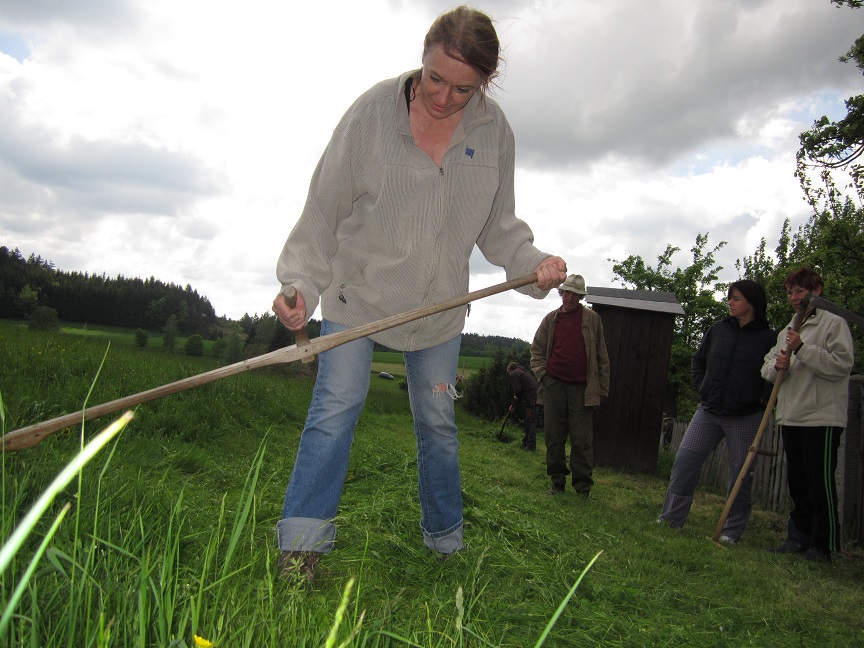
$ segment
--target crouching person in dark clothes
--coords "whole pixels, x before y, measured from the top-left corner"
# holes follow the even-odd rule
[[[788,472],[788,486],[793,505],[787,525],[788,535],[783,545],[770,551],[781,553],[795,553],[815,562],[830,562],[832,553],[840,550],[841,528],[839,522],[835,475],[840,437],[847,424],[849,376],[854,362],[853,341],[848,325],[840,316],[817,309],[802,323],[798,332],[789,327],[778,334],[776,343],[765,358],[761,374],[769,381],[775,381],[780,370],[787,370],[778,394],[775,417],[781,431]],[[788,275],[784,283],[788,299],[794,311],[799,311],[808,292],[820,297],[824,284],[819,274],[805,267]],[[787,348],[792,349],[791,358],[787,353]]]
[[[727,461],[728,493],[734,486],[760,424],[767,401],[767,384],[760,374],[761,366],[776,337],[766,318],[767,298],[763,287],[754,281],[742,280],[730,285],[726,296],[730,315],[710,326],[691,361],[691,373],[701,400],[686,431],[676,455],[662,511],[657,521],[674,528],[682,527],[687,521],[702,464],[725,436],[727,443]],[[744,531],[751,513],[751,488],[753,475],[752,470],[745,478],[722,530],[719,541],[731,544],[737,543]]]
[[[510,406],[509,411],[513,412],[518,401],[523,400],[525,409],[524,422],[524,434],[521,446],[523,450],[536,451],[536,433],[539,410],[539,405],[537,399],[539,383],[530,371],[514,362],[510,362],[507,367],[507,371],[510,376],[511,383],[514,393],[514,402]]]

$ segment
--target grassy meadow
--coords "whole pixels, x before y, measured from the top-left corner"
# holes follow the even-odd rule
[[[373,358],[373,369],[376,371],[385,371],[394,375],[401,374],[404,376],[404,365],[401,352],[375,351]],[[459,374],[463,375],[465,378],[469,378],[473,375],[481,368],[491,361],[491,358],[481,357],[466,357],[462,356],[459,361]]]
[[[109,342],[114,345],[135,347],[135,331],[127,328],[103,326],[94,327],[87,324],[64,323],[60,331],[70,336],[80,336],[98,340],[103,344]],[[152,351],[164,351],[164,339],[161,333],[148,331],[149,339],[146,349]],[[175,353],[182,353],[189,337],[178,335],[175,341]],[[202,341],[205,354],[212,353],[214,341],[206,339]]]
[[[721,549],[708,540],[725,503],[718,493],[699,492],[687,527],[676,531],[655,524],[666,487],[665,477],[597,470],[592,498],[548,497],[543,452],[529,453],[494,439],[502,421],[485,422],[458,411],[467,550],[443,562],[423,548],[416,491],[415,443],[406,392],[398,385],[405,372],[393,358],[376,358],[397,380],[372,379],[368,402],[358,426],[339,518],[336,550],[322,559],[315,584],[277,576],[275,530],[314,380],[301,363],[247,372],[139,406],[132,421],[61,492],[0,576],[4,618],[0,646],[217,646],[510,647],[533,646],[864,646],[864,552],[852,547],[828,566],[763,551],[783,540],[784,517],[756,510],[740,545]],[[216,359],[153,352],[106,342],[96,335],[36,334],[17,323],[0,322],[0,394],[5,432],[80,409],[88,398],[92,406],[217,367]],[[54,478],[82,447],[80,428],[62,430],[30,449],[2,454],[2,536],[5,542]],[[28,578],[29,564],[63,505],[72,504]],[[112,415],[87,423],[83,434],[87,441],[116,417]],[[8,604],[23,581],[14,611]]]

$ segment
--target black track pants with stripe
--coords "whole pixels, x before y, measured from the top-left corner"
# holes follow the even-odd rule
[[[841,529],[838,514],[838,504],[835,477],[838,450],[843,428],[827,427],[803,427],[782,425],[781,429],[787,463],[789,492],[794,505],[790,517],[798,531],[810,538],[810,545],[826,552],[840,551]]]

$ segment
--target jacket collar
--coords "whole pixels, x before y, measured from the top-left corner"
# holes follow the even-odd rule
[[[758,320],[754,320],[742,327],[739,326],[736,318],[730,315],[726,315],[723,319],[738,328],[745,330],[761,330],[769,328],[768,322]]]
[[[563,309],[563,305],[561,306],[560,306],[554,311],[553,320],[557,320],[557,319],[560,314],[567,314],[569,313],[564,313]],[[583,309],[585,306],[581,301],[579,304],[579,309]],[[574,312],[576,311],[570,311],[572,312],[570,313]]]

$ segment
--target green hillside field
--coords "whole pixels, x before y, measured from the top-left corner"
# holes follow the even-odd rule
[[[756,509],[739,545],[719,548],[709,540],[725,503],[721,493],[699,491],[687,526],[677,531],[655,524],[666,487],[666,477],[598,469],[590,500],[573,493],[549,498],[541,435],[538,453],[529,453],[494,438],[502,422],[476,419],[457,407],[467,550],[444,561],[424,548],[418,520],[416,445],[407,396],[397,380],[372,380],[366,408],[357,426],[343,498],[335,521],[339,530],[335,550],[321,560],[315,583],[278,575],[275,530],[311,395],[312,369],[278,367],[250,371],[138,406],[130,423],[47,501],[46,513],[27,523],[21,548],[10,547],[10,539],[56,477],[116,415],[61,429],[31,448],[2,454],[2,534],[0,646],[330,647],[717,646],[864,646],[864,551],[851,546],[831,564],[814,564],[763,550],[783,541],[784,516]],[[4,433],[215,368],[219,360],[143,350],[114,338],[110,347],[100,335],[74,333],[36,334],[19,323],[0,322],[0,409]]]

